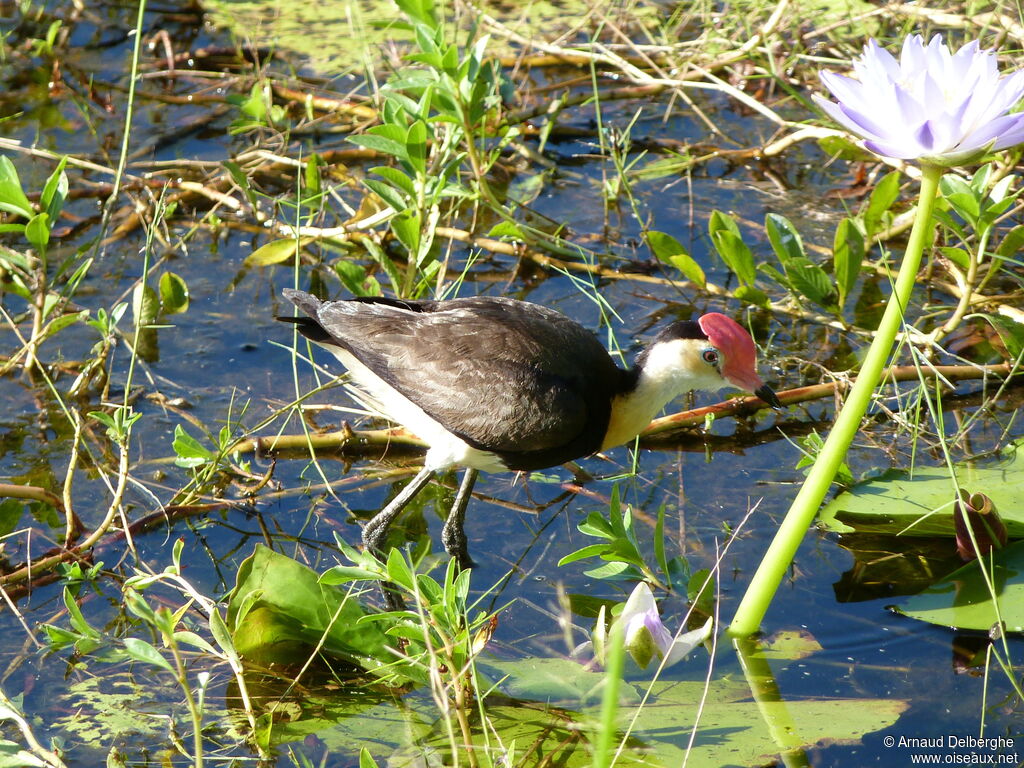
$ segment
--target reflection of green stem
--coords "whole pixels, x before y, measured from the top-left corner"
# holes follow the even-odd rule
[[[779,750],[779,755],[785,768],[808,768],[811,764],[803,747],[806,741],[799,732],[796,722],[781,694],[763,650],[756,640],[749,638],[735,638],[733,643],[759,711],[772,738]]]
[[[922,169],[919,205],[904,257],[890,298],[856,380],[836,419],[835,424],[743,597],[729,630],[732,636],[750,636],[758,630],[771,600],[788,570],[803,537],[823,501],[867,410],[902,323],[904,310],[910,299],[925,246],[930,242],[933,230],[932,213],[942,168],[925,164]]]

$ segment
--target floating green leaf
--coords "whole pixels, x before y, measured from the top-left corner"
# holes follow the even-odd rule
[[[912,474],[904,471],[890,470],[877,478],[857,485],[838,496],[822,509],[819,522],[827,529],[838,532],[901,534],[913,536],[954,536],[953,512],[954,490],[947,468],[917,468]],[[1024,494],[1024,449],[1013,446],[1007,449],[1003,460],[990,466],[958,465],[955,470],[959,484],[971,492],[986,493],[998,508],[1011,538],[1024,538],[1024,507],[1019,503]]]
[[[632,725],[632,735],[622,755],[634,760],[645,754],[650,765],[685,765],[695,768],[728,765],[762,765],[776,757],[780,749],[743,679],[729,677],[714,679],[706,688],[704,680],[660,681],[642,686],[625,683],[620,692],[619,725]],[[565,719],[572,710],[579,710],[577,731],[594,725],[588,716],[597,715],[603,676],[588,670],[574,661],[555,659],[528,659],[507,662],[489,661],[484,666],[494,678],[504,678],[502,685],[511,696],[562,705],[566,709],[551,711],[552,721]],[[906,708],[906,702],[898,699],[845,699],[777,701],[775,706],[785,709],[796,730],[789,735],[791,746],[812,745],[820,741],[857,742],[863,735],[891,726]],[[697,736],[687,754],[695,722]],[[643,691],[649,688],[650,697],[643,701]]]
[[[921,592],[898,603],[894,608],[904,615],[934,624],[970,630],[988,631],[1001,620],[1009,632],[1024,633],[1024,541],[1019,541],[1006,547],[994,551],[991,556],[971,562]],[[981,568],[988,568],[995,595],[994,600]]]

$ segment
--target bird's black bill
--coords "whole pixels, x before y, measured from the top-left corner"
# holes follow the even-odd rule
[[[753,392],[754,394],[773,408],[778,409],[782,409],[782,404],[775,392],[768,385],[764,385]]]

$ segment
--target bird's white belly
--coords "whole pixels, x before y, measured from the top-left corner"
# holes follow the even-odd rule
[[[429,446],[425,462],[426,467],[433,470],[441,470],[456,466],[469,467],[488,472],[499,472],[508,471],[507,467],[495,454],[475,448],[450,432],[418,406],[380,378],[348,352],[335,346],[325,346],[348,370],[356,385],[356,398],[367,408],[383,418],[405,427]]]

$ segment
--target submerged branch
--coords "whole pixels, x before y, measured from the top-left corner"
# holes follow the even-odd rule
[[[708,417],[746,416],[769,407],[758,398],[748,396],[713,405],[669,415],[654,420],[640,435],[642,440],[653,438],[664,439],[681,430],[702,426]],[[1022,373],[1019,369],[1015,369],[1008,363],[993,365],[951,365],[922,368],[912,365],[891,367],[883,372],[882,381],[900,382],[917,381],[921,379],[953,382],[1005,377]],[[855,379],[844,379],[781,391],[776,393],[784,406],[833,397],[837,393],[847,392]]]

